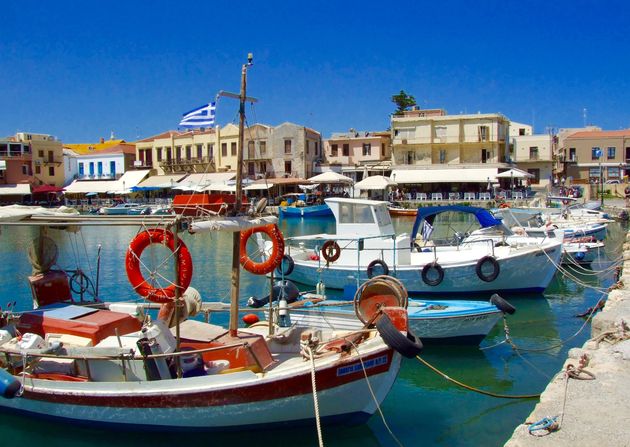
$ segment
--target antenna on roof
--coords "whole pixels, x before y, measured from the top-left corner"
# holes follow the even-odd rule
[[[587,122],[587,108],[583,108],[583,127],[586,128]]]
[[[112,130],[110,134],[110,140],[114,140],[115,138],[114,131]]]

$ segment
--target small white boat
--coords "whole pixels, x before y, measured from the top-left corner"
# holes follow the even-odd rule
[[[331,198],[325,200],[333,211],[336,221],[336,232],[332,234],[319,234],[289,238],[288,254],[292,268],[283,269],[286,278],[313,286],[321,280],[328,288],[342,289],[350,283],[359,284],[378,273],[390,274],[400,280],[411,294],[424,293],[447,295],[505,291],[518,292],[542,292],[552,279],[561,256],[561,241],[548,238],[536,240],[526,245],[498,244],[493,238],[479,238],[473,241],[454,240],[447,245],[439,245],[429,239],[434,217],[443,212],[467,213],[476,216],[481,227],[490,227],[503,224],[484,209],[453,205],[441,207],[420,207],[411,234],[404,233],[396,235],[387,208],[387,202],[357,199]]]
[[[114,206],[110,207],[103,207],[99,209],[99,214],[108,215],[131,215],[150,214],[151,212],[150,207],[136,203],[120,203]]]

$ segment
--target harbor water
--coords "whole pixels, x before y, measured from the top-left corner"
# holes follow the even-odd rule
[[[583,318],[575,317],[595,305],[615,279],[615,272],[610,267],[619,257],[625,229],[616,223],[610,225],[605,247],[590,269],[571,270],[568,275],[559,271],[543,295],[501,295],[517,307],[517,312],[506,319],[516,349],[506,342],[503,325],[499,323],[480,346],[452,347],[426,347],[421,357],[451,377],[471,386],[503,395],[539,394],[564,362],[568,349],[583,344],[589,337],[590,329]],[[534,407],[537,399],[500,399],[478,394],[450,383],[414,359],[404,361],[398,379],[381,407],[382,416],[377,412],[366,425],[324,427],[323,438],[326,446],[488,446],[503,445],[510,437],[515,427],[524,420]],[[111,431],[91,426],[72,426],[2,412],[0,419],[0,434],[4,443],[71,447],[88,446],[112,446],[123,447],[139,445],[163,446],[182,445],[247,445],[270,446],[280,443],[296,443],[302,446],[318,445],[315,422],[311,426],[276,429],[259,432],[209,433],[158,433]],[[99,297],[107,301],[126,301],[138,299],[126,278],[124,266],[125,251],[138,229],[127,227],[87,227],[76,233],[49,230],[49,234],[57,243],[59,250],[58,267],[69,270],[81,268],[93,278],[99,265]],[[204,300],[229,302],[232,235],[213,233],[193,236],[181,235],[193,255],[194,266],[192,286],[199,290]],[[0,236],[0,305],[4,308],[10,305],[19,310],[31,309],[32,301],[27,278],[31,271],[27,250],[38,229],[29,227],[3,227]],[[286,235],[292,235],[333,231],[335,221],[326,219],[300,220],[281,221],[281,228]],[[267,295],[269,280],[243,271],[241,275],[241,305],[252,295]],[[399,231],[410,231],[413,220],[399,217],[394,223]],[[226,324],[228,315],[212,315],[212,323]],[[147,256],[159,257],[168,254],[158,249]],[[485,299],[489,297],[470,294],[473,299]],[[99,264],[96,256],[101,245]]]

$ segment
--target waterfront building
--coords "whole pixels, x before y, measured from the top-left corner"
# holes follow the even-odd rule
[[[119,143],[100,150],[81,154],[77,154],[75,158],[77,166],[77,171],[76,178],[80,180],[102,180],[117,179],[121,177],[126,171],[134,169],[135,156],[136,152],[135,148],[135,144],[127,143]]]
[[[238,139],[238,127],[232,124],[221,127],[181,132],[169,131],[136,142],[136,156],[141,168],[155,169],[157,174],[232,172],[236,171]],[[251,179],[281,177],[303,177],[312,175],[315,161],[321,159],[321,136],[317,131],[292,123],[284,123],[275,127],[262,124],[255,124],[245,129],[244,136],[244,175]]]
[[[357,182],[370,175],[391,175],[391,135],[389,131],[374,132],[370,131],[358,131],[351,129],[347,132],[333,133],[330,139],[324,140],[324,159],[319,165],[319,171],[316,164],[316,172],[334,171],[352,178]]]
[[[630,158],[630,129],[613,131],[599,130],[590,130],[574,132],[563,138],[563,144],[567,177],[574,183],[588,183],[595,184],[608,181],[613,182],[620,182],[627,174],[627,165]]]
[[[501,168],[509,169],[509,135],[510,121],[500,113],[448,115],[445,110],[439,109],[424,110],[415,108],[398,115],[392,115],[391,120],[392,142],[392,179],[400,184],[431,184],[426,189],[450,189],[457,190],[461,187],[471,188],[475,185],[485,185],[493,180]]]
[[[556,139],[554,135],[544,134],[532,135],[525,134],[511,137],[512,154],[511,159],[519,168],[535,176],[530,179],[530,184],[542,187],[548,187],[553,177],[553,156],[556,145],[555,143]]]

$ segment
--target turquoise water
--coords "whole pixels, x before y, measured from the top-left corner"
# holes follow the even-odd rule
[[[508,318],[510,333],[518,347],[532,349],[552,348],[547,351],[517,353],[506,343],[492,347],[504,339],[502,326],[498,324],[482,344],[483,350],[476,347],[426,347],[422,357],[452,377],[476,387],[501,394],[531,394],[541,392],[563,363],[569,348],[583,344],[590,331],[589,327],[565,345],[554,347],[580,329],[584,320],[574,316],[595,304],[602,294],[592,287],[606,287],[613,283],[613,274],[596,275],[596,271],[604,270],[618,256],[624,231],[618,224],[612,224],[606,247],[590,272],[575,272],[577,281],[557,275],[544,295],[505,296],[517,309],[516,314]],[[393,434],[406,446],[435,446],[504,445],[514,429],[531,411],[537,400],[510,400],[493,398],[468,391],[451,384],[415,360],[405,360],[396,384],[382,406],[383,414]],[[303,446],[317,445],[315,426],[288,430],[270,430],[266,432],[222,434],[187,433],[181,434],[121,433],[86,427],[77,427],[6,414],[0,416],[0,434],[4,440],[50,446],[102,446],[114,444],[120,447],[141,443],[149,445],[274,445],[279,442],[296,442]],[[76,235],[54,231],[50,233],[59,246],[59,266],[68,269],[81,265],[86,270],[95,270],[97,247],[102,243],[100,273],[100,296],[107,301],[124,301],[135,298],[124,271],[124,251],[137,230],[123,227],[88,227]],[[192,254],[195,270],[192,285],[200,291],[204,299],[229,299],[231,236],[226,234],[183,235]],[[22,227],[3,227],[0,236],[0,306],[15,301],[17,309],[25,310],[31,307],[30,291],[26,278],[31,271],[26,249],[38,230]],[[397,445],[377,413],[366,425],[354,427],[325,427],[323,433],[325,446],[384,446]],[[290,235],[331,231],[334,223],[329,220],[288,220],[280,223],[283,231]],[[251,295],[264,295],[268,287],[268,280],[242,272],[241,302]],[[400,231],[408,231],[413,220],[401,218],[395,222]],[[214,323],[225,323],[228,317],[215,316]],[[159,258],[163,254],[158,251],[147,256]]]

